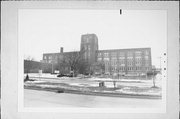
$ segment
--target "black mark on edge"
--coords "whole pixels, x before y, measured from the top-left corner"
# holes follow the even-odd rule
[[[120,9],[120,16],[122,13],[122,9]]]

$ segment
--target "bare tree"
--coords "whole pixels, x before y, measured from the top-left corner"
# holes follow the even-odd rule
[[[100,73],[103,74],[105,73],[105,63],[103,62],[97,62],[92,65],[95,67],[95,71]]]
[[[78,67],[78,72],[81,74],[87,74],[85,73],[89,72],[89,70],[90,64],[85,60],[83,59],[79,62]]]
[[[63,57],[62,57],[58,59],[58,64],[59,70],[59,74],[63,74],[64,72],[65,67],[67,64],[67,62],[65,58]]]
[[[29,78],[28,73],[29,75],[31,68],[32,70],[33,65],[32,67],[32,61],[34,61],[34,58],[33,58],[29,56],[25,59],[24,64],[24,69],[27,74],[26,77],[25,81],[29,80]]]
[[[76,73],[80,70],[79,69],[83,67],[84,64],[85,66],[85,62],[83,60],[83,51],[79,51],[81,52],[73,52],[66,54],[65,58],[67,65],[71,68],[69,69],[75,73]]]
[[[24,64],[27,74],[30,73],[30,69],[31,70],[33,66],[32,65],[32,61],[34,61],[34,58],[33,58],[29,56],[25,59],[26,63],[24,63]]]
[[[158,87],[156,85],[155,79],[156,81],[156,76],[158,72],[155,67],[154,69],[153,67],[152,71],[149,72],[148,71],[146,75],[152,78],[153,84],[153,88],[154,88]]]
[[[74,74],[81,73],[85,73],[85,70],[86,72],[88,66],[89,66],[88,62],[83,58],[85,52],[84,48],[83,50],[82,48],[80,52],[73,51],[75,52],[70,52],[64,55],[63,57],[63,61],[60,62],[62,63],[58,63],[61,65],[62,68],[62,65],[65,65],[69,67],[72,72],[73,70]]]
[[[65,60],[66,58],[66,61],[68,64],[72,72],[73,71],[77,71],[77,68],[79,67],[77,67],[79,63],[80,59],[81,61],[81,56],[79,52],[73,52],[68,54],[67,53]]]

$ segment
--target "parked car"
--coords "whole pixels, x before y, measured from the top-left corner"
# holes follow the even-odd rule
[[[57,93],[64,93],[64,90],[58,90]]]
[[[73,77],[73,75],[71,74],[61,74],[57,75],[57,77]]]

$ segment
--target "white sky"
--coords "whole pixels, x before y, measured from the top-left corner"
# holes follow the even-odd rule
[[[64,47],[64,52],[71,51],[80,51],[80,40],[82,34],[90,33],[94,33],[98,36],[99,50],[108,49],[115,49],[132,48],[136,48],[151,47],[152,60],[152,64],[158,67],[160,66],[160,61],[158,57],[162,57],[164,52],[166,52],[167,34],[167,26],[166,11],[160,10],[123,10],[121,15],[119,14],[119,10],[100,10],[66,9],[24,9],[19,11],[19,15],[18,30],[19,34],[18,38],[23,41],[23,47],[24,57],[30,56],[34,58],[38,61],[42,60],[42,53],[55,53],[60,51],[60,47]]]

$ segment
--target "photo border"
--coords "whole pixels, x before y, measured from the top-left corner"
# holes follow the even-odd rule
[[[179,65],[177,65],[179,62],[179,52],[178,54],[179,48],[179,33],[178,28],[179,24],[178,23],[179,19],[178,14],[179,16],[178,9],[178,2],[166,2],[156,1],[151,2],[139,1],[121,1],[123,2],[117,1],[71,1],[67,2],[63,1],[38,1],[40,2],[34,1],[28,1],[16,2],[10,1],[12,2],[2,2],[2,63],[2,117],[7,118],[7,119],[12,117],[18,118],[20,117],[24,119],[42,117],[46,119],[50,117],[59,118],[83,117],[84,118],[102,118],[100,117],[107,118],[118,118],[119,116],[123,118],[139,118],[145,117],[150,119],[153,118],[161,118],[178,117],[178,113],[179,107],[179,92],[179,80],[178,73]],[[74,8],[75,9],[94,9],[95,7],[99,9],[109,9],[113,8],[130,9],[136,9],[140,10],[145,9],[147,10],[152,9],[167,10],[168,20],[168,32],[167,30],[168,38],[168,49],[167,55],[168,59],[167,61],[168,63],[167,71],[168,73],[167,78],[172,80],[167,80],[167,110],[165,114],[157,113],[152,114],[147,112],[138,114],[126,112],[122,113],[115,112],[115,114],[112,112],[106,114],[104,113],[95,113],[96,111],[92,112],[91,117],[88,111],[83,114],[75,112],[66,112],[71,114],[69,115],[61,113],[51,112],[48,113],[44,111],[40,113],[35,113],[31,112],[25,113],[17,111],[22,111],[17,107],[22,107],[22,105],[19,105],[18,100],[19,97],[18,92],[19,91],[17,87],[19,82],[18,78],[19,64],[22,66],[23,63],[19,61],[24,60],[18,58],[18,53],[19,47],[18,42],[19,44],[18,37],[18,9],[36,9],[41,8],[46,9],[55,9],[59,8],[63,9],[67,8],[68,9]],[[15,80],[11,80],[12,76],[15,77]],[[56,115],[52,116],[52,113]],[[7,114],[13,112],[9,115]]]

